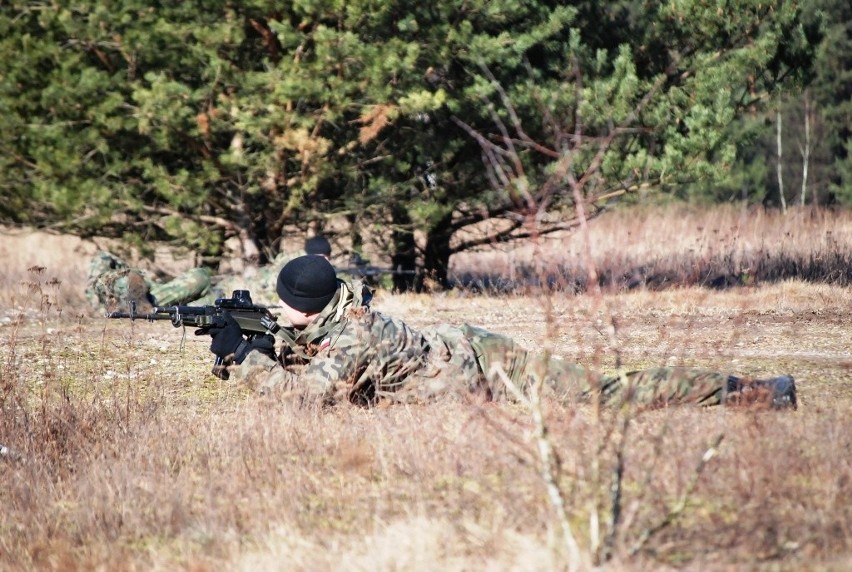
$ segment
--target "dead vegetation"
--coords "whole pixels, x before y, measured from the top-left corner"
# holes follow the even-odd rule
[[[810,208],[797,209],[786,213],[728,205],[705,209],[674,205],[668,207],[636,208],[605,213],[591,227],[592,261],[597,268],[599,285],[609,291],[641,289],[659,290],[674,286],[696,285],[720,289],[735,286],[764,284],[793,279],[816,283],[852,285],[852,212]],[[543,282],[556,290],[580,292],[590,291],[581,233],[544,236],[538,244],[509,245],[502,248],[489,248],[473,256],[461,253],[452,260],[452,274],[457,283],[473,288],[498,291],[517,290]]]
[[[762,376],[790,371],[799,382],[801,408],[796,412],[675,408],[633,414],[544,403],[540,411],[554,458],[555,484],[564,501],[564,524],[556,513],[542,471],[539,431],[528,409],[516,404],[450,403],[365,410],[344,406],[325,411],[268,400],[212,376],[207,341],[167,325],[109,321],[68,306],[82,285],[46,264],[7,284],[0,333],[0,444],[9,447],[0,464],[0,569],[383,570],[485,569],[564,570],[572,563],[563,528],[567,522],[579,552],[581,569],[604,561],[610,569],[847,569],[852,561],[852,299],[849,286],[790,280],[718,290],[697,287],[607,292],[600,299],[566,290],[544,295],[478,295],[462,290],[432,295],[379,295],[374,305],[415,325],[466,321],[514,336],[528,346],[547,345],[564,356],[605,369],[679,363]],[[816,235],[796,230],[803,253]],[[822,224],[837,237],[849,226]],[[847,257],[851,249],[847,241],[836,246]],[[676,228],[680,217],[660,226]]]

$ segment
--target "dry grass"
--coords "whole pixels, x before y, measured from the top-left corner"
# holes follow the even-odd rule
[[[611,291],[640,288],[660,289],[675,285],[700,285],[721,288],[738,285],[753,285],[791,279],[852,285],[852,211],[830,211],[822,209],[796,209],[786,213],[730,206],[701,209],[678,205],[668,207],[634,208],[606,213],[594,222],[591,232],[592,257],[599,275],[599,284]],[[550,235],[535,243],[485,248],[477,254],[459,254],[453,258],[451,273],[460,284],[504,290],[539,281],[543,274],[556,289],[586,291],[590,284],[584,260],[584,235],[575,232]]]
[[[0,569],[219,570],[562,570],[567,562],[557,522],[540,476],[532,423],[525,409],[511,404],[439,404],[362,410],[344,406],[324,411],[266,400],[211,376],[207,342],[163,324],[110,321],[70,308],[82,285],[45,262],[46,270],[8,279],[0,325],[0,443],[14,449],[24,460],[0,459]],[[606,368],[682,363],[760,375],[790,371],[800,380],[801,408],[796,412],[674,408],[642,413],[625,426],[620,411],[596,418],[591,410],[546,404],[545,417],[559,461],[559,484],[587,566],[591,561],[590,513],[597,512],[604,534],[610,513],[610,480],[618,465],[624,469],[620,518],[613,536],[612,570],[689,569],[844,570],[852,565],[852,304],[849,286],[784,282],[718,291],[695,287],[605,293],[602,298],[557,291],[550,296],[476,296],[460,290],[432,296],[379,294],[375,306],[415,325],[467,321],[515,336],[529,346],[547,344],[562,355]],[[699,460],[717,435],[724,436],[717,456],[706,465],[681,512],[631,555],[643,533],[661,522],[688,490]]]

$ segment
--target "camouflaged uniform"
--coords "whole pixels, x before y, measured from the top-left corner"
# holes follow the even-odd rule
[[[215,299],[231,297],[234,290],[250,290],[253,301],[258,304],[277,305],[279,301],[276,291],[276,284],[278,275],[285,264],[294,258],[305,254],[301,252],[288,251],[279,253],[271,262],[258,268],[255,274],[248,274],[241,276],[226,276],[216,281],[212,286],[210,292],[201,303],[213,303]]]
[[[102,251],[96,254],[91,261],[85,294],[92,307],[104,306],[109,309],[125,307],[132,300],[143,306],[148,305],[164,306],[189,303],[207,294],[210,288],[210,272],[203,268],[194,268],[165,283],[159,283],[151,273],[143,270],[132,268],[125,262],[113,254]]]
[[[421,402],[437,399],[463,399],[465,394],[478,394],[489,400],[513,399],[513,392],[506,387],[507,382],[523,393],[533,382],[543,381],[543,392],[563,401],[582,401],[599,392],[604,402],[613,403],[628,397],[644,405],[690,402],[713,406],[725,401],[732,378],[716,372],[684,368],[660,368],[631,372],[622,377],[603,375],[561,359],[527,351],[508,337],[467,325],[459,327],[444,325],[416,330],[401,321],[362,306],[358,296],[346,283],[342,283],[339,291],[314,322],[301,331],[286,327],[279,333],[284,345],[278,362],[258,352],[251,353],[235,373],[265,393],[278,392],[329,404],[345,400],[360,405],[374,405],[380,401]]]

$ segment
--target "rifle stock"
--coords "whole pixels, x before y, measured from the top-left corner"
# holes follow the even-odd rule
[[[153,321],[170,320],[174,327],[183,327],[188,326],[198,328],[196,334],[204,334],[214,327],[223,327],[225,323],[225,314],[230,315],[236,322],[248,341],[269,334],[275,334],[280,328],[277,319],[266,306],[256,305],[252,302],[249,290],[234,290],[231,298],[219,298],[212,305],[194,306],[189,305],[155,306],[151,312],[137,313],[135,303],[131,303],[129,312],[109,312],[107,318]],[[217,357],[211,373],[226,381],[229,376],[226,365],[221,358]]]

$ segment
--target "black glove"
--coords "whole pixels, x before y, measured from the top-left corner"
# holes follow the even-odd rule
[[[275,337],[269,334],[265,334],[255,338],[248,343],[248,348],[244,356],[236,356],[240,360],[235,362],[240,364],[249,352],[256,350],[266,355],[272,359],[277,360],[274,348],[275,344]]]
[[[210,351],[225,362],[229,356],[237,353],[241,348],[241,344],[247,343],[243,337],[241,329],[239,325],[230,314],[223,314],[223,324],[211,326],[206,332],[212,337]]]
[[[196,330],[195,335],[210,335],[212,339],[210,350],[226,364],[241,364],[251,351],[258,350],[274,360],[276,359],[274,348],[275,344],[275,337],[269,334],[260,335],[250,340],[244,339],[240,326],[230,314],[223,314],[223,324]],[[229,356],[234,356],[229,360]]]

